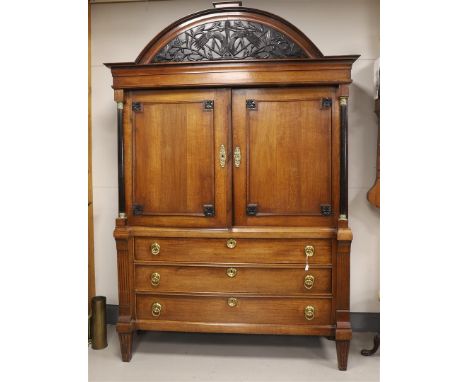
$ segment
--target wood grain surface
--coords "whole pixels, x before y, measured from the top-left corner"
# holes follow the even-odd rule
[[[331,300],[327,298],[287,298],[265,297],[251,297],[234,295],[218,296],[180,296],[163,294],[145,295],[137,294],[136,303],[136,313],[137,319],[148,320],[160,320],[187,322],[225,323],[272,324],[308,325],[312,324],[323,325],[331,323]],[[310,321],[305,318],[304,311],[305,307],[310,305],[315,308],[315,317]],[[162,309],[159,318],[153,317],[151,307],[154,302],[161,303]],[[237,298],[237,306],[233,307],[229,306],[227,300],[231,297]]]
[[[331,264],[332,260],[331,240],[303,239],[236,239],[236,248],[227,248],[227,239],[209,239],[205,238],[193,239],[169,238],[147,238],[135,237],[135,260],[162,262],[175,262],[234,263],[286,263],[305,264],[306,257],[304,251],[306,246],[312,245],[316,252],[309,259],[310,264]],[[156,242],[160,245],[159,255],[152,255],[151,250],[151,245]]]
[[[305,272],[304,267],[288,268],[267,268],[239,266],[178,266],[168,265],[146,266],[138,265],[135,269],[135,291],[142,291],[158,292],[228,293],[241,292],[246,293],[280,295],[303,295],[324,294],[331,295],[332,290],[331,273],[331,268],[311,268]],[[307,289],[304,284],[305,276],[314,276],[314,283],[311,289]],[[157,286],[151,284],[151,275],[157,272],[161,277]],[[233,277],[228,276],[228,270],[236,273]]]

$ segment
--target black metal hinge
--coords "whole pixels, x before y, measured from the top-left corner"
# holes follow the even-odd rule
[[[214,100],[204,100],[203,102],[204,106],[204,110],[207,111],[209,111],[214,109]]]
[[[208,217],[211,217],[215,216],[215,209],[214,205],[210,204],[205,204],[204,206],[203,204],[203,209],[204,215]]]
[[[321,108],[323,109],[330,108],[332,105],[332,99],[330,98],[322,98],[321,104]]]
[[[246,102],[246,108],[250,110],[257,110],[257,105],[255,100],[251,99],[247,99]]]
[[[137,112],[141,112],[142,110],[142,104],[139,102],[132,102],[132,111]]]
[[[321,204],[320,207],[321,214],[324,216],[330,216],[332,212],[331,205],[329,204]]]
[[[258,211],[257,210],[258,205],[256,204],[248,204],[246,210],[247,215],[250,216],[254,216],[256,215]]]
[[[133,215],[142,215],[143,213],[143,209],[144,209],[143,205],[137,204],[132,205]]]

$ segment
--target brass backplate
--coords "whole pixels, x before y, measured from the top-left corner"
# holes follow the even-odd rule
[[[156,272],[155,272],[151,274],[151,285],[156,286],[158,286],[160,282],[160,274]]]
[[[236,307],[238,303],[238,302],[237,298],[233,297],[231,297],[227,299],[228,306],[232,307]]]
[[[235,248],[237,244],[236,240],[234,239],[228,239],[226,243],[226,246],[231,249]]]
[[[232,268],[228,268],[226,271],[227,276],[231,278],[235,277],[237,273],[237,270],[238,269],[230,267]]]
[[[151,253],[154,255],[158,255],[160,251],[160,246],[157,242],[153,242],[151,245]]]
[[[315,249],[313,245],[308,245],[304,247],[304,251],[306,256],[310,257],[314,255],[315,251]]]
[[[152,315],[157,318],[159,318],[160,315],[162,310],[162,305],[159,303],[158,302],[154,302],[152,305]]]
[[[315,315],[315,310],[314,306],[310,305],[309,305],[305,307],[304,312],[305,318],[308,320],[313,320]]]
[[[304,287],[307,289],[312,289],[312,288],[314,284],[315,279],[313,275],[306,275],[304,279]]]

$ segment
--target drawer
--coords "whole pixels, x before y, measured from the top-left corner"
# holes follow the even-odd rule
[[[137,291],[174,292],[219,292],[223,293],[244,292],[250,293],[283,295],[296,294],[331,293],[332,287],[331,269],[323,268],[311,268],[306,272],[303,267],[299,268],[276,268],[213,266],[172,266],[168,265],[152,266],[141,265],[136,267],[135,274],[135,287]]]
[[[248,297],[236,295],[228,296],[193,296],[145,295],[137,294],[136,301],[136,311],[137,319],[142,320],[178,321],[185,322],[216,323],[274,324],[288,324],[292,325],[303,324],[326,325],[331,323],[331,298],[287,298],[265,297]]]
[[[288,263],[305,264],[305,246],[313,246],[314,254],[309,259],[309,264],[331,264],[332,258],[331,240],[321,239],[253,239],[238,238],[228,244],[228,239],[207,239],[151,238],[135,237],[135,259],[145,261],[176,262],[210,262],[231,264],[236,263]]]

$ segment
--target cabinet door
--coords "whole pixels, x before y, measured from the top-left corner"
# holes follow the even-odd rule
[[[233,144],[235,163],[233,172],[234,186],[234,224],[243,226],[248,225],[273,225],[296,226],[318,225],[329,226],[335,222],[338,205],[337,189],[339,172],[338,152],[339,134],[337,121],[338,109],[334,88],[315,88],[253,89],[241,89],[233,92]]]
[[[131,93],[126,103],[126,120],[125,143],[127,214],[131,224],[184,227],[223,227],[233,218],[228,217],[228,205],[231,201],[229,196],[231,191],[227,186],[231,173],[229,158],[230,137],[229,130],[230,90],[143,91]]]

